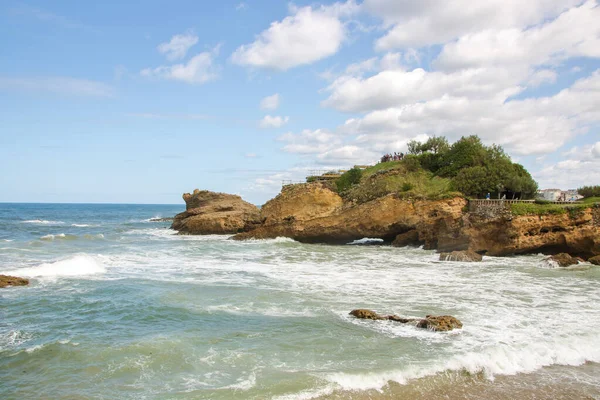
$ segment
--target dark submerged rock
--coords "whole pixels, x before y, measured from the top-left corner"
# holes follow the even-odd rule
[[[29,284],[29,279],[5,275],[0,275],[0,288],[3,288],[13,286],[24,286]]]
[[[411,323],[420,328],[435,331],[450,331],[450,330],[462,328],[463,323],[453,316],[436,316],[428,315],[423,319],[405,318],[394,315],[383,316],[371,310],[365,309],[356,309],[348,313],[360,319],[379,320],[389,320],[402,323]]]
[[[578,264],[578,260],[570,255],[566,253],[558,253],[560,254],[553,255],[547,258],[546,260],[548,261],[552,261],[558,265],[560,267],[567,267],[569,266]]]
[[[482,261],[482,255],[470,250],[466,250],[464,251],[455,251],[448,253],[444,252],[440,254],[439,261],[448,261],[471,262],[478,262]]]

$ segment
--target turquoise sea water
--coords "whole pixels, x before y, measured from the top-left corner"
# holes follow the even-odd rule
[[[499,258],[485,257],[481,264],[438,262],[436,253],[420,249],[348,245],[344,246],[304,245],[287,239],[235,242],[224,236],[180,236],[168,229],[169,222],[150,222],[153,217],[169,217],[183,210],[183,206],[146,205],[94,205],[0,204],[0,273],[31,278],[29,287],[0,289],[0,399],[299,399],[322,398],[351,399],[419,398],[600,398],[600,268],[588,266],[577,270],[561,270],[548,265],[540,255]],[[347,314],[358,307],[410,317],[438,314],[452,314],[464,322],[464,329],[446,333],[435,333],[388,321],[358,321]]]

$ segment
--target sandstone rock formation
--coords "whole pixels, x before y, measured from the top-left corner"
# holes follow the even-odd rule
[[[24,286],[29,284],[29,280],[24,278],[17,277],[5,275],[0,275],[0,288],[3,288],[11,286]]]
[[[418,327],[435,331],[449,331],[455,329],[460,329],[463,325],[461,321],[456,318],[452,316],[437,316],[427,315],[426,318],[419,321],[416,326]]]
[[[466,239],[469,248],[477,253],[495,256],[530,253],[542,253],[549,254],[566,253],[586,259],[600,254],[600,208],[596,206],[591,207],[576,213],[569,213],[549,215],[533,215],[513,216],[507,215],[482,217],[476,213],[469,213],[465,215],[460,235]],[[441,237],[439,243],[443,246],[447,239]],[[448,242],[452,242],[453,238],[449,238]]]
[[[554,254],[564,252],[587,259],[600,254],[600,207],[594,206],[575,212],[567,212],[563,214],[514,216],[506,204],[495,202],[474,210],[468,209],[468,201],[459,197],[440,200],[410,200],[391,194],[360,204],[344,200],[326,185],[318,182],[309,184],[293,185],[284,188],[281,194],[267,203],[261,210],[261,223],[256,229],[234,236],[238,240],[253,238],[262,239],[283,236],[307,243],[343,244],[366,237],[382,239],[396,246],[421,245],[426,249],[436,249],[441,252],[448,252],[469,250],[480,255],[499,256],[529,253]]]
[[[548,261],[552,262],[556,264],[560,267],[567,267],[569,266],[578,264],[579,261],[574,257],[566,253],[558,253],[560,254],[553,255],[547,258],[546,261]]]
[[[394,315],[382,316],[371,310],[365,309],[354,309],[349,314],[359,319],[382,320],[389,320],[402,323],[410,323],[419,328],[435,331],[448,331],[462,328],[463,323],[453,316],[437,316],[427,315],[424,319],[404,318]]]
[[[242,200],[239,196],[196,189],[192,194],[187,193],[182,196],[186,204],[186,211],[176,215],[170,227],[182,234],[232,234],[245,231],[260,223],[260,211],[256,206]]]
[[[595,265],[600,265],[600,256],[595,256],[590,258],[589,257],[588,262],[589,262]]]
[[[442,234],[451,235],[459,226],[466,200],[457,198],[434,201],[420,200],[414,201],[402,199],[392,194],[361,204],[344,203],[340,196],[320,183],[298,185],[296,193],[288,193],[284,191],[261,209],[261,216],[265,222],[255,230],[237,235],[233,238],[240,240],[251,238],[263,239],[283,236],[307,243],[319,243],[342,244],[367,237],[372,238],[380,238],[390,242],[400,234],[412,231],[412,239],[430,249],[436,248],[438,236]]]
[[[479,254],[471,250],[465,250],[467,251],[462,251],[444,252],[440,253],[439,261],[450,261],[471,262],[478,262],[482,261],[482,256]]]

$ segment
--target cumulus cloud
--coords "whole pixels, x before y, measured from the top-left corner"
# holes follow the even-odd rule
[[[294,134],[289,132],[279,137],[278,140],[288,143],[283,146],[284,151],[292,153],[305,154],[309,154],[322,153],[328,151],[342,143],[339,135],[323,129],[311,130],[307,129],[298,134]]]
[[[275,110],[279,107],[280,103],[280,95],[277,93],[274,94],[266,97],[261,100],[260,104],[260,108],[263,110]]]
[[[203,52],[196,55],[185,63],[156,67],[158,68],[148,68],[141,70],[140,75],[147,77],[155,77],[164,79],[177,80],[193,84],[202,84],[218,78],[219,74],[219,69],[214,63],[214,59],[218,52],[218,46],[212,51]]]
[[[308,64],[335,54],[340,48],[342,43],[346,36],[344,24],[339,19],[340,15],[349,12],[349,7],[342,4],[338,4],[331,7],[323,7],[315,9],[311,7],[296,8],[292,7],[292,14],[281,21],[274,21],[270,27],[258,35],[255,41],[249,44],[239,47],[231,56],[232,61],[237,64],[258,67],[263,67],[284,70],[301,65]]]
[[[600,159],[600,141],[598,142],[596,142],[592,147],[591,152],[594,157]]]
[[[538,65],[577,56],[588,57],[600,57],[600,9],[595,0],[591,0],[578,7],[573,8],[563,13],[555,19],[540,26],[524,29],[511,28],[502,30],[494,29],[488,29],[463,36],[456,41],[445,45],[434,65],[445,70],[473,67],[490,66],[501,64],[506,67],[526,65]]]
[[[572,148],[568,153],[567,159],[544,166],[540,171],[534,171],[534,177],[539,180],[540,187],[558,187],[564,189],[572,189],[583,186],[594,184],[600,181],[600,142],[596,142],[595,144]]]
[[[444,1],[430,0],[413,1],[409,0],[365,0],[363,4],[364,9],[384,20],[386,26],[390,27],[387,33],[376,42],[376,50],[387,50],[395,48],[414,48],[448,42],[461,36],[493,27],[500,28],[520,28],[538,24],[543,21],[554,17],[569,8],[582,3],[584,0],[532,0],[525,2],[518,0],[488,0],[475,3],[469,0]]]
[[[283,126],[288,123],[290,117],[274,116],[267,115],[261,120],[260,124],[260,128],[279,128]]]
[[[157,48],[160,53],[166,56],[169,61],[173,61],[183,59],[187,53],[190,48],[195,45],[198,41],[198,37],[190,32],[183,34],[174,35],[169,42],[161,43]]]

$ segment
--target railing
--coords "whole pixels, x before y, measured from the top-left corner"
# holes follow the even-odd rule
[[[308,176],[314,176],[333,175],[340,175],[347,171],[345,170],[309,170],[308,172]]]
[[[477,205],[492,205],[503,204],[524,203],[535,203],[536,200],[523,200],[501,199],[476,199],[474,200],[469,200],[469,203]],[[544,201],[543,205],[544,204],[554,204],[565,205],[578,204],[582,204],[581,202],[571,201]]]

